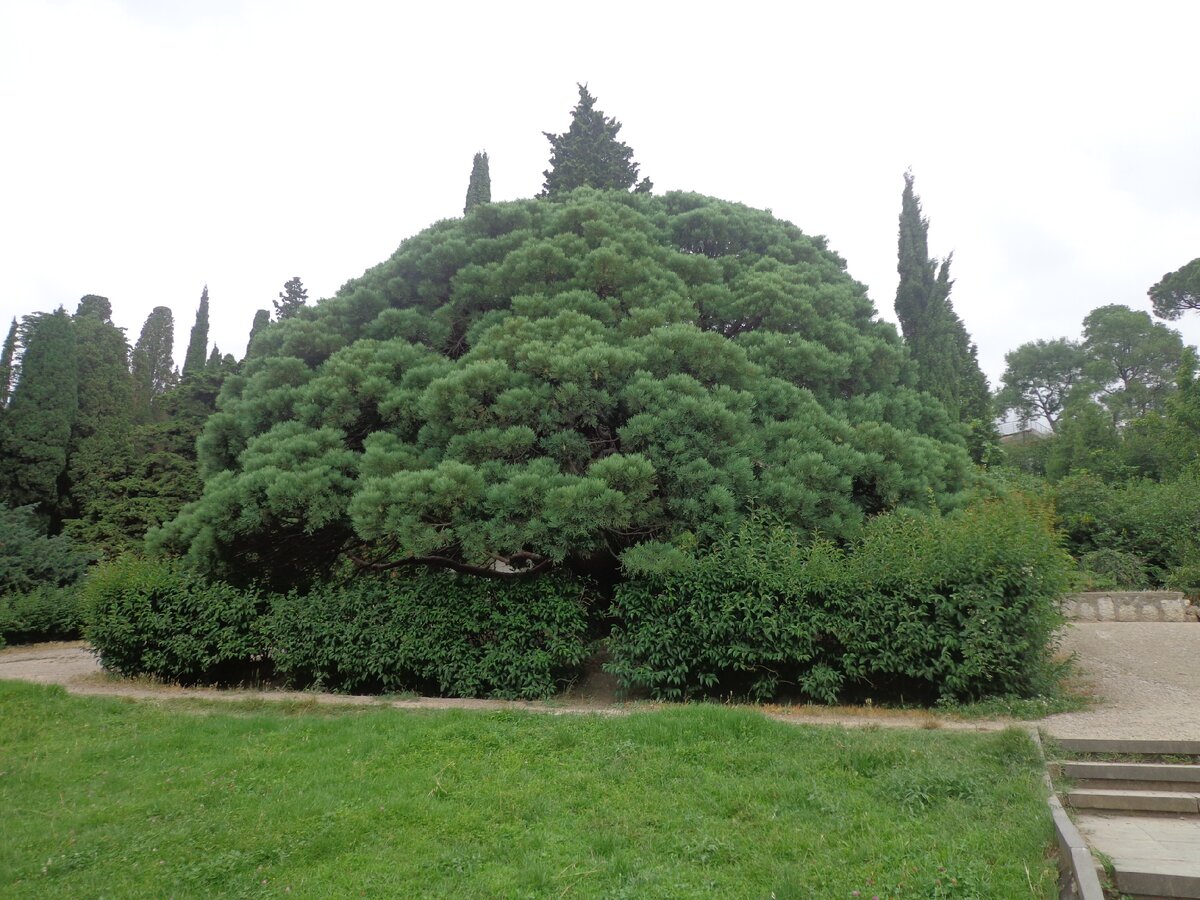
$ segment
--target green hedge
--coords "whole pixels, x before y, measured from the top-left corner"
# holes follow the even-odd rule
[[[464,697],[536,698],[550,695],[576,675],[585,655],[588,595],[584,585],[563,575],[552,575],[524,582],[464,577],[446,573],[424,572],[360,578],[278,598],[270,626],[273,659],[280,672],[296,685],[362,692],[396,692],[409,690]]]
[[[617,622],[609,642],[611,670],[626,689],[645,689],[665,699],[732,694],[763,698],[792,693],[827,703],[856,692],[882,697],[970,699],[988,695],[1032,695],[1046,686],[1053,632],[1061,621],[1055,600],[1067,588],[1071,561],[1058,547],[1044,511],[1018,496],[986,501],[947,517],[900,512],[873,518],[861,539],[845,551],[823,542],[805,544],[789,529],[754,519],[708,552],[697,555],[673,573],[637,575],[618,589],[612,613]]]
[[[248,591],[205,579],[173,561],[125,557],[95,568],[83,584],[86,634],[105,668],[126,675],[148,674],[171,681],[227,683],[261,678],[270,671],[264,625],[268,620],[268,600],[253,590]]]
[[[0,596],[0,644],[50,640],[62,640],[78,638],[81,633],[83,618],[78,588],[44,585],[27,591]]]

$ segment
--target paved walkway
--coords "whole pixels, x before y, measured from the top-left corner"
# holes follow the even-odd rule
[[[1063,649],[1077,654],[1082,686],[1096,700],[1091,710],[1049,716],[1039,724],[1050,736],[1169,740],[1200,740],[1200,626],[1196,623],[1131,622],[1087,623],[1070,624],[1064,635]]]
[[[1095,699],[1093,709],[1047,717],[1039,725],[1051,737],[1154,740],[1200,740],[1200,626],[1195,623],[1080,623],[1069,626],[1064,636],[1064,649],[1077,654],[1082,685]],[[1153,887],[1159,874],[1200,880],[1200,818],[1189,816],[1126,814],[1081,810],[1072,815],[1080,832],[1091,847],[1107,856],[1120,873],[1143,873],[1142,884]]]

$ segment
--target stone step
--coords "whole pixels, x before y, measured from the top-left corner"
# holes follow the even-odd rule
[[[1200,899],[1200,862],[1194,863],[1153,859],[1142,860],[1128,859],[1114,866],[1116,886],[1123,896],[1138,898],[1186,898],[1192,900]]]
[[[1051,764],[1053,773],[1057,776],[1065,776],[1073,780],[1077,789],[1093,788],[1123,790],[1140,790],[1200,792],[1200,765],[1152,763],[1137,763],[1094,761],[1064,761]]]
[[[1072,738],[1054,737],[1056,744],[1062,749],[1069,752],[1125,754],[1160,756],[1200,756],[1200,741],[1192,740],[1152,740],[1089,738]]]
[[[1068,800],[1072,808],[1106,810],[1129,812],[1146,812],[1200,815],[1200,793],[1173,791],[1093,789],[1073,789],[1068,795]]]

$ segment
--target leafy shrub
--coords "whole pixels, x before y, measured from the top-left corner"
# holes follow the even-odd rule
[[[612,613],[619,621],[610,638],[611,670],[626,688],[643,687],[662,699],[734,692],[760,698],[776,695],[789,685],[807,697],[828,703],[851,691],[964,699],[1005,694],[1028,696],[1043,687],[1049,670],[1052,636],[1061,619],[1056,601],[1069,582],[1070,560],[1057,546],[1045,509],[1014,496],[982,502],[948,517],[901,512],[874,517],[861,539],[844,552],[820,540],[804,546],[794,531],[757,519],[672,571],[638,573],[618,589]]]
[[[269,602],[256,592],[205,579],[174,561],[123,557],[94,569],[82,586],[87,635],[105,668],[127,675],[145,674],[180,682],[230,682],[264,674],[268,666],[264,628]]]
[[[454,696],[533,698],[549,695],[575,674],[585,655],[587,593],[582,584],[559,574],[521,582],[462,577],[446,573],[424,572],[361,577],[344,583],[332,583],[277,600],[271,622],[272,652],[276,667],[295,684],[350,691],[422,691]]]
[[[846,672],[863,684],[931,692],[939,697],[959,700],[998,695],[1031,696],[1047,686],[1054,632],[1062,621],[1057,600],[1069,585],[1071,559],[1059,548],[1046,508],[1016,496],[976,503],[966,510],[948,517],[920,516],[904,512],[876,517],[847,559],[847,576],[842,584],[856,593],[843,601],[846,611],[839,635],[845,649],[842,659]]]
[[[1087,590],[1136,590],[1148,588],[1153,582],[1147,570],[1145,560],[1135,554],[1119,550],[1107,548],[1087,552],[1080,556],[1078,563]]]
[[[1107,484],[1097,476],[1086,472],[1063,479],[1053,488],[1058,525],[1064,533],[1067,549],[1080,560],[1085,573],[1094,569],[1097,552],[1102,565],[1115,565],[1118,560],[1136,557],[1142,561],[1145,570],[1139,586],[1160,588],[1193,580],[1185,573],[1200,566],[1200,534],[1194,524],[1200,520],[1200,472],[1194,470],[1170,481],[1162,482],[1140,479],[1117,484]],[[1099,571],[1104,574],[1130,576],[1128,570],[1118,573]]]
[[[698,694],[737,693],[763,700],[776,694],[782,685],[803,684],[807,694],[832,701],[841,682],[837,672],[826,663],[821,646],[836,611],[825,609],[828,598],[836,596],[844,562],[837,550],[825,542],[802,547],[794,530],[760,517],[748,521],[705,553],[695,556],[674,572],[640,573],[619,587],[611,614],[618,621],[608,641],[612,658],[607,667],[626,688],[646,688],[658,699],[683,699]]]
[[[43,585],[27,591],[0,596],[0,647],[6,641],[15,643],[42,640],[59,640],[78,638],[81,632],[82,622],[81,607],[78,590],[72,586],[67,588]]]

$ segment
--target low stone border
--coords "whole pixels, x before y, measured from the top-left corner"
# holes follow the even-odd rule
[[[1061,604],[1062,612],[1069,620],[1095,622],[1180,622],[1195,621],[1196,608],[1189,605],[1182,592],[1162,591],[1099,591],[1064,595]]]
[[[1030,728],[1029,733],[1041,757],[1044,769],[1043,780],[1048,792],[1048,803],[1054,824],[1059,851],[1059,900],[1106,900],[1096,868],[1096,861],[1084,839],[1060,802],[1051,779],[1040,737],[1036,728]]]

